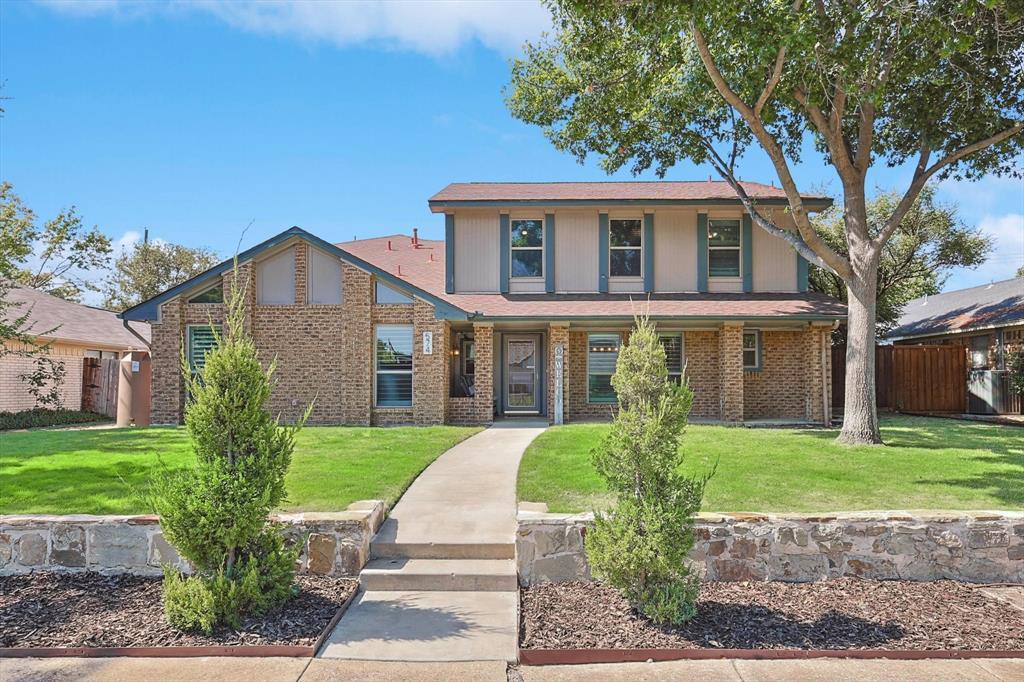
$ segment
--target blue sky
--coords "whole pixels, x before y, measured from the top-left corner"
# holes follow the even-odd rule
[[[424,236],[441,237],[444,221],[427,210],[426,198],[453,180],[607,180],[595,161],[583,166],[552,148],[539,130],[514,121],[503,106],[502,89],[508,80],[508,62],[523,42],[547,28],[547,13],[532,1],[500,3],[307,3],[182,1],[170,4],[99,0],[87,3],[11,0],[0,3],[0,69],[6,114],[0,121],[0,176],[44,219],[70,204],[120,244],[130,243],[147,226],[153,238],[210,247],[225,257],[233,252],[244,227],[253,221],[243,245],[250,245],[295,224],[333,241],[419,229]],[[993,235],[998,249],[982,269],[954,273],[947,290],[1010,277],[1024,261],[1024,185],[1015,180],[988,178],[976,184],[946,183],[939,187],[940,199],[958,202],[963,220]],[[797,180],[807,189],[837,190],[834,174],[811,153],[797,169]],[[762,155],[750,153],[741,168],[744,179],[771,181],[776,177]],[[904,187],[910,173],[904,169],[878,169],[870,178],[873,187]],[[671,171],[669,179],[705,179],[710,169],[686,164]]]

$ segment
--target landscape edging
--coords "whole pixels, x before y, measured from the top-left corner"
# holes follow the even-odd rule
[[[981,583],[1024,582],[1024,511],[868,511],[828,514],[700,513],[695,524],[696,543],[689,559],[705,581],[774,581],[807,582],[847,576],[924,581],[947,579]],[[587,528],[593,524],[593,514],[553,514],[535,510],[536,505],[524,504],[518,515],[517,559],[520,584],[526,586],[537,583],[592,579],[584,545]]]
[[[162,565],[169,564],[189,573],[190,568],[163,536],[158,517],[150,515],[0,515],[0,576],[21,574],[37,571],[73,572],[90,571],[102,573],[155,576],[162,574]],[[370,541],[384,519],[385,505],[379,500],[356,501],[342,512],[311,512],[274,514],[271,521],[281,524],[286,538],[304,544],[300,559],[300,572],[334,576],[355,577],[369,559]]]

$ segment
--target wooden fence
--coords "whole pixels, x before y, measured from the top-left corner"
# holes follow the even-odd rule
[[[83,366],[82,409],[105,415],[111,418],[116,418],[117,410],[117,397],[119,377],[119,360],[113,359],[84,358]]]
[[[963,347],[947,345],[930,346],[876,346],[876,404],[878,408],[907,412],[928,412],[961,413],[966,412],[967,353]],[[838,409],[844,406],[846,346],[834,346],[832,350],[833,369],[832,382],[833,406]]]

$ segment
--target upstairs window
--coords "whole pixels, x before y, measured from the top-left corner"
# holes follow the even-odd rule
[[[295,256],[293,247],[256,264],[257,292],[257,303],[264,305],[291,305],[295,303]]]
[[[375,287],[375,302],[379,304],[413,304],[414,300],[409,296],[377,280]]]
[[[742,348],[743,366],[744,370],[759,370],[761,353],[760,344],[760,334],[756,331],[744,331],[742,339]]]
[[[709,277],[740,277],[740,263],[741,235],[739,220],[708,220],[708,251]]]
[[[205,365],[206,355],[217,346],[217,340],[221,333],[220,325],[211,326],[205,325],[189,325],[187,329],[187,346],[186,353],[190,370],[194,373],[201,372]]]
[[[614,374],[621,341],[620,335],[613,333],[594,333],[588,335],[588,362],[587,366],[588,382],[588,403],[613,404],[617,402],[617,397],[611,383],[611,378]]]
[[[340,304],[342,300],[342,269],[340,260],[318,249],[310,247],[308,251],[308,300],[309,304],[325,305]]]
[[[666,365],[668,372],[669,380],[677,384],[681,384],[682,380],[683,364],[683,342],[682,333],[668,333],[659,335],[659,339],[666,355]]]
[[[511,273],[512,278],[538,278],[543,277],[543,251],[544,229],[542,220],[530,219],[526,220],[510,220]]]
[[[638,219],[612,219],[610,223],[610,277],[642,277],[642,221]]]
[[[413,325],[377,325],[376,332],[375,367],[375,404],[379,407],[408,407],[412,405],[413,338]]]
[[[191,304],[215,304],[224,302],[224,295],[223,284],[218,284],[201,292],[186,301]]]

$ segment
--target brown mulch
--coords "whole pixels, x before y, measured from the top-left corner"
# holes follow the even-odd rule
[[[532,649],[613,649],[646,648],[982,650],[1024,650],[1024,612],[967,585],[951,581],[926,582],[878,581],[845,578],[813,583],[752,582],[742,583],[710,582],[702,584],[697,617],[680,627],[656,626],[634,610],[616,589],[596,583],[576,582],[533,586],[521,592],[521,647]]]
[[[161,579],[126,575],[107,576],[96,573],[38,573],[0,577],[0,647],[138,647],[173,646],[312,645],[358,584],[353,580],[307,575],[296,576],[300,592],[279,608],[262,616],[245,619],[240,630],[222,628],[209,636],[178,631],[166,622],[163,612]]]

